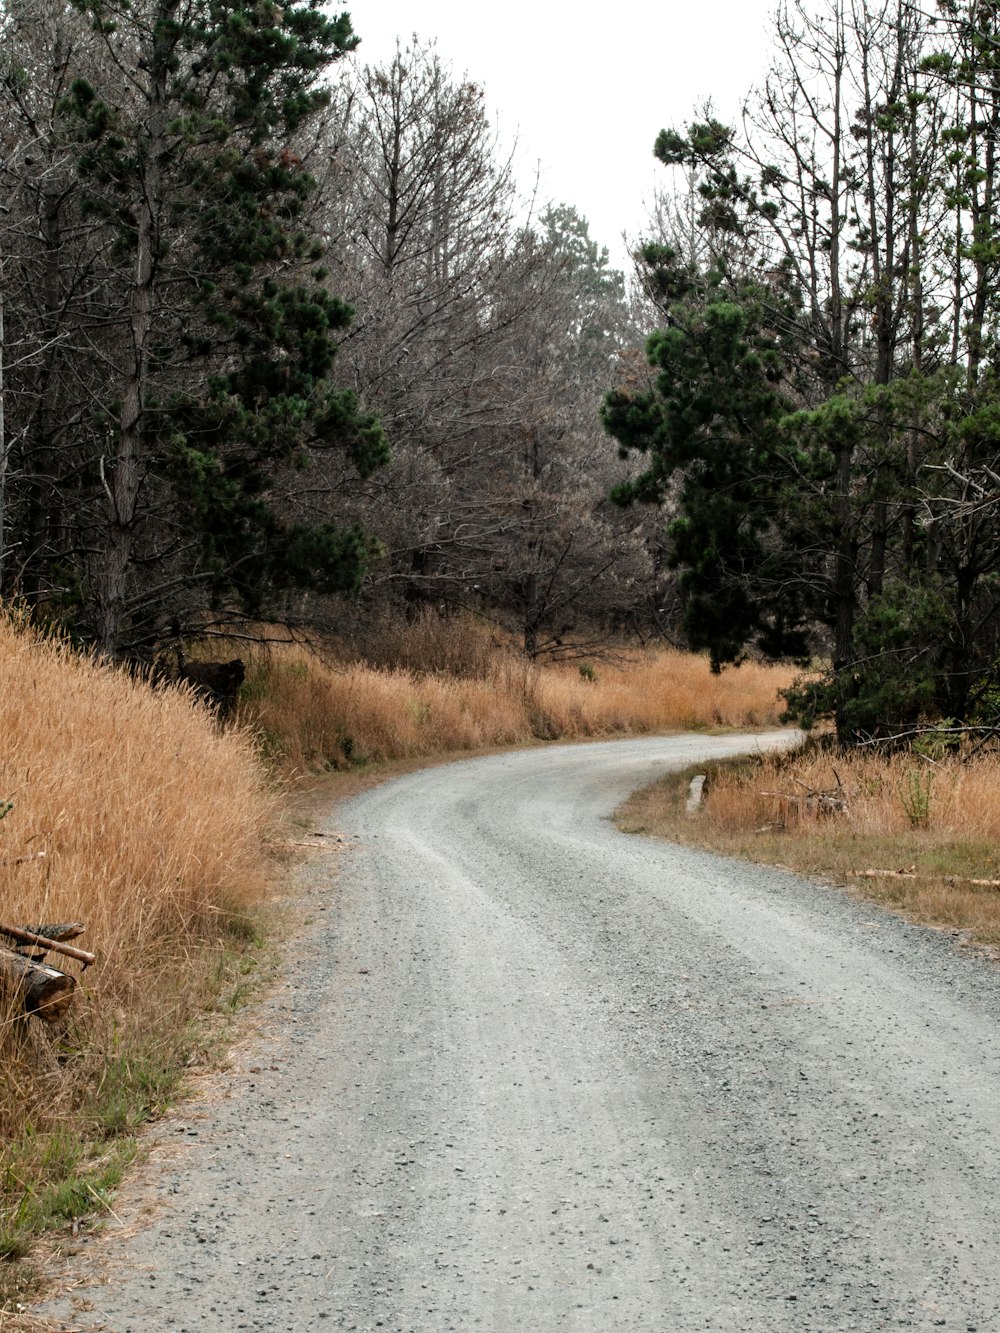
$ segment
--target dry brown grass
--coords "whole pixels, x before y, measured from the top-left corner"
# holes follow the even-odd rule
[[[782,707],[777,692],[791,680],[791,673],[779,667],[748,664],[737,670],[713,676],[705,658],[672,650],[639,654],[621,664],[597,664],[593,680],[572,665],[541,667],[532,681],[533,698],[542,729],[560,737],[638,734],[690,729],[777,726]]]
[[[63,647],[0,621],[0,672],[7,683],[0,697],[0,792],[15,808],[0,825],[0,871],[6,915],[18,919],[84,919],[103,960],[94,980],[118,994],[130,989],[135,967],[148,958],[150,941],[215,931],[219,915],[239,911],[258,897],[261,886],[260,840],[275,806],[249,738],[237,731],[221,731],[204,709],[178,688],[151,689],[122,672],[107,670]],[[18,860],[42,852],[44,859]]]
[[[429,673],[455,677],[488,679],[495,669],[498,655],[511,651],[511,637],[490,621],[470,613],[442,615],[429,606],[407,617],[390,610],[374,611],[353,627],[353,633],[336,641],[336,657],[343,664],[359,664],[391,672],[400,671],[421,675]]]
[[[670,779],[633,797],[619,813],[622,828],[690,842],[729,855],[780,865],[850,885],[856,893],[893,907],[924,923],[968,932],[978,943],[1000,945],[1000,887],[972,884],[972,880],[1000,879],[1000,789],[995,758],[926,760],[915,754],[879,755],[869,751],[835,757],[814,745],[795,756],[766,756],[742,764],[713,766],[702,811],[692,819],[685,817],[686,776]],[[840,780],[847,802],[847,813],[823,815],[810,808],[808,791],[834,790]],[[894,873],[865,876],[857,873],[874,870]]]
[[[674,651],[646,652],[616,663],[532,664],[507,645],[493,642],[487,651],[475,623],[453,622],[449,631],[437,627],[432,660],[451,663],[449,671],[377,666],[313,651],[301,645],[272,645],[249,654],[248,680],[240,706],[240,719],[258,733],[269,756],[279,756],[286,773],[347,766],[361,762],[407,759],[550,739],[589,738],[695,728],[773,726],[781,713],[778,691],[792,676],[781,668],[751,665],[713,677],[704,659]],[[472,647],[464,653],[462,638],[472,635]],[[448,632],[458,641],[449,648],[443,639]]]
[[[78,964],[67,961],[63,969],[79,976],[83,986],[62,1041],[56,1044],[35,1018],[26,1023],[9,1000],[0,1020],[0,1052],[5,1076],[0,1091],[0,1129],[5,1177],[0,1195],[0,1246],[17,1253],[16,1226],[30,1223],[43,1183],[77,1167],[84,1156],[78,1130],[113,1135],[137,1122],[176,1081],[190,1022],[218,982],[219,959],[237,935],[248,933],[247,909],[261,897],[267,881],[263,837],[276,807],[251,737],[221,730],[205,709],[176,687],[156,689],[99,665],[0,617],[0,799],[14,804],[0,824],[0,918],[9,924],[83,920],[87,932],[80,942],[98,955],[97,963],[81,975]]]

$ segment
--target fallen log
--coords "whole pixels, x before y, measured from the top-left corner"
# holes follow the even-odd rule
[[[1000,879],[976,878],[929,872],[918,872],[914,870],[890,869],[868,869],[847,872],[850,877],[863,878],[871,878],[924,879],[941,880],[950,885],[970,885],[978,887],[1000,888]]]
[[[21,999],[26,1013],[35,1015],[47,1023],[54,1023],[65,1013],[73,1001],[77,987],[76,978],[0,946],[0,977],[6,980]]]
[[[58,952],[89,965],[96,961],[96,955],[62,942],[68,938],[76,938],[84,929],[81,923],[76,922],[57,925],[47,925],[28,927],[17,927],[0,923],[0,934],[24,944],[34,945],[44,952],[51,950]]]

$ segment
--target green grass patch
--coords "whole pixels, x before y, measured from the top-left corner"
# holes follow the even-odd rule
[[[111,1199],[138,1150],[134,1138],[120,1138],[109,1144],[92,1140],[86,1122],[78,1128],[64,1127],[49,1133],[35,1133],[29,1124],[18,1140],[5,1144],[0,1155],[0,1309],[10,1311],[37,1293],[39,1277],[30,1258],[34,1244],[41,1235],[54,1230],[69,1231],[94,1217],[112,1211]]]

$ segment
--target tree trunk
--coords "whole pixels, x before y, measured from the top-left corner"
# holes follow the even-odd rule
[[[110,479],[106,475],[102,459],[102,478],[109,503],[107,538],[95,581],[97,596],[96,644],[102,656],[115,657],[126,614],[128,573],[134,550],[142,477],[143,440],[150,365],[150,344],[156,308],[156,290],[163,191],[162,161],[167,135],[167,52],[154,53],[147,96],[149,136],[141,178],[137,211],[135,267],[129,307],[129,362],[124,382],[117,448]],[[175,3],[162,6],[164,21],[173,14]]]

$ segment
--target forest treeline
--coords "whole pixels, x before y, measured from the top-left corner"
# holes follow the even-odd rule
[[[708,113],[680,129],[663,129],[654,148],[678,187],[661,205],[658,231],[640,251],[647,289],[659,307],[661,330],[649,341],[649,381],[624,382],[607,400],[604,419],[625,450],[639,452],[645,469],[621,487],[620,498],[672,502],[671,559],[681,572],[686,634],[721,666],[751,649],[829,665],[789,695],[793,715],[807,723],[833,716],[842,742],[897,739],[930,720],[991,733],[1000,720],[998,597],[1000,593],[1000,403],[998,399],[1000,8],[994,3],[822,2],[785,4],[775,16],[776,56],[771,72],[734,126]]]
[[[479,87],[416,39],[383,65],[365,65],[349,19],[302,0],[3,0],[0,248],[0,591],[109,657],[150,655],[175,624],[182,630],[268,619],[350,633],[402,614],[463,609],[496,618],[533,655],[589,650],[616,633],[673,634],[725,666],[751,652],[828,666],[789,694],[792,714],[806,723],[832,716],[845,742],[897,736],[930,719],[986,729],[998,719],[1000,431],[996,359],[1000,16],[996,3],[821,0],[777,9],[773,66],[732,126],[706,112],[656,138],[665,185],[627,283],[570,203],[531,207],[521,196]]]
[[[616,510],[607,494],[623,473],[596,414],[621,348],[638,339],[624,284],[572,206],[525,207],[479,89],[416,40],[381,67],[347,59],[358,44],[346,15],[335,19],[315,0],[36,0],[3,5],[2,161],[3,365],[7,408],[0,436],[0,588],[108,656],[144,656],[170,632],[254,618],[338,629],[413,610],[467,608],[495,615],[532,655],[656,616],[655,517]]]

